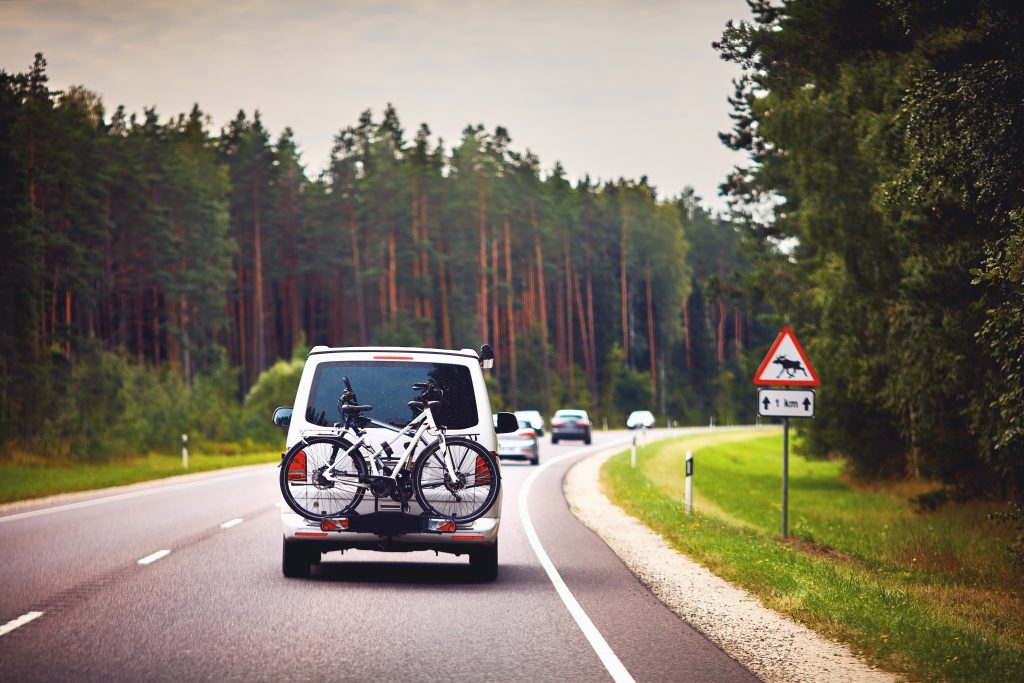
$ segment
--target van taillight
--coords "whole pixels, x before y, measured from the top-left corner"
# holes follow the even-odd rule
[[[288,467],[287,478],[288,481],[306,481],[306,455],[304,451],[300,451],[292,460]]]
[[[477,454],[475,468],[475,485],[479,486],[490,484],[492,475],[483,456]]]

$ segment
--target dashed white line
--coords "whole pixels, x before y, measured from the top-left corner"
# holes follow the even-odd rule
[[[242,518],[235,518],[220,524],[220,528],[225,529],[229,529],[240,524],[244,521]]]
[[[0,626],[0,637],[32,621],[42,615],[44,612],[35,611],[31,611],[15,619],[8,622],[2,626]]]
[[[519,494],[518,506],[520,518],[531,546],[561,599],[611,676],[616,683],[634,683],[633,678],[588,616],[563,580],[541,544],[530,518],[527,502],[530,489],[533,483],[546,468],[570,457],[578,457],[580,452],[571,452],[546,461],[532,472],[525,482]],[[621,447],[624,443],[612,447]]]
[[[137,561],[139,565],[148,565],[161,559],[172,552],[168,549],[162,549]]]

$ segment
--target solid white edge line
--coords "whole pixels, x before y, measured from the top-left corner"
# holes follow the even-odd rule
[[[8,622],[0,627],[0,637],[32,621],[42,615],[44,612],[36,611],[31,611],[15,619]]]
[[[240,518],[235,518],[221,524],[219,528],[225,529],[229,529],[242,523],[244,519]]]
[[[171,551],[168,549],[162,549],[151,554],[137,561],[139,565],[147,565],[152,563],[170,554]]]
[[[617,683],[631,683],[635,681],[621,662],[568,588],[544,549],[536,533],[530,517],[527,502],[530,489],[537,478],[547,467],[569,458],[580,457],[580,453],[567,453],[546,461],[542,464],[528,477],[519,494],[518,506],[520,518],[531,546],[564,604],[613,679]],[[620,444],[607,446],[616,449]]]
[[[88,507],[95,505],[181,489],[213,484],[265,473],[264,469],[260,469],[234,475],[219,477],[213,477],[199,481],[163,486],[158,486],[148,489],[121,494],[53,507],[43,508],[0,517],[0,524],[12,521],[58,512]]]

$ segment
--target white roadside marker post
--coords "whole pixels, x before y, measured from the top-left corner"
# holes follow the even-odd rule
[[[181,435],[182,443],[182,465],[184,469],[188,469],[188,436],[185,432]]]
[[[685,460],[685,511],[687,515],[692,515],[692,491],[693,469],[693,455],[692,451],[686,451]]]
[[[634,470],[636,467],[637,440],[637,438],[635,431],[632,438],[631,461],[631,466]]]

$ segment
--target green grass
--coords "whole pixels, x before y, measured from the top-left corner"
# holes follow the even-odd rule
[[[764,429],[705,434],[654,443],[639,450],[637,470],[631,469],[628,451],[605,464],[601,481],[612,500],[666,538],[671,545],[723,577],[757,594],[766,605],[850,646],[876,664],[916,679],[962,681],[1024,681],[1024,573],[1010,563],[1004,550],[1013,530],[990,523],[986,514],[1006,507],[992,501],[947,506],[926,514],[917,513],[906,501],[926,483],[866,487],[846,480],[839,462],[808,460],[790,453],[789,540],[781,540],[781,431]],[[694,450],[694,517],[684,516],[684,450]]]
[[[70,462],[54,463],[32,458],[16,458],[11,461],[0,462],[0,503],[4,503],[56,494],[116,486],[184,474],[252,464],[279,462],[281,453],[267,451],[235,455],[190,455],[188,470],[183,469],[180,455],[173,456],[152,454],[128,460],[99,464],[85,464]]]

